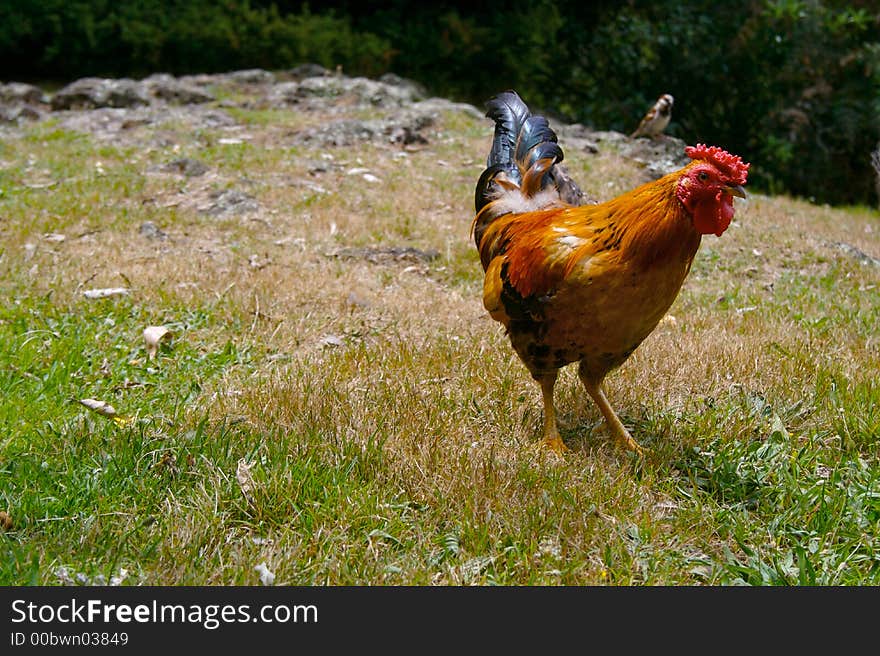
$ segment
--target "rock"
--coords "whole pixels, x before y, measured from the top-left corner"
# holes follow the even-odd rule
[[[421,133],[424,129],[433,125],[437,119],[433,113],[405,112],[398,115],[398,119],[391,119],[383,129],[383,133],[391,143],[402,145],[421,144],[428,144],[429,140]]]
[[[392,108],[405,107],[423,98],[423,92],[414,83],[390,84],[362,77],[352,78],[333,76],[313,76],[296,81],[280,82],[272,86],[266,98],[269,105],[276,106],[300,105],[306,110],[320,111],[338,105],[349,104],[383,108]],[[437,111],[437,106],[431,106],[430,111]],[[444,109],[449,109],[450,102]]]
[[[163,231],[152,221],[145,221],[139,227],[139,233],[147,239],[156,240],[164,240],[169,236]]]
[[[427,99],[416,102],[412,105],[412,109],[419,113],[425,114],[427,113],[436,114],[447,111],[462,112],[476,119],[485,120],[484,112],[467,103],[455,102],[445,99],[436,97],[432,97]]]
[[[177,81],[185,86],[196,87],[205,87],[222,81],[224,76],[221,74],[210,74],[200,73],[202,74],[183,75],[176,78]]]
[[[267,99],[268,104],[272,106],[286,106],[296,104],[300,102],[301,98],[298,94],[299,82],[280,82],[272,86],[268,94]]]
[[[657,179],[686,165],[690,160],[684,153],[685,144],[682,140],[666,135],[653,139],[627,139],[623,143],[620,151],[623,156],[645,165],[645,172],[653,179]]]
[[[0,122],[9,123],[18,123],[24,120],[40,120],[44,115],[43,107],[48,103],[48,96],[38,87],[28,84],[16,82],[5,84],[0,83]]]
[[[342,97],[353,97],[361,104],[382,107],[397,107],[413,102],[418,99],[411,88],[387,84],[361,77],[351,78],[331,76],[332,77],[310,77],[301,81],[296,88],[296,97],[300,99],[338,99]]]
[[[48,102],[48,96],[38,87],[28,84],[16,82],[11,82],[6,84],[0,84],[0,102],[7,104],[16,104],[20,103],[29,104],[43,104]]]
[[[348,119],[327,122],[319,128],[313,128],[297,133],[296,140],[305,143],[316,142],[323,146],[349,146],[361,141],[368,141],[376,139],[384,132],[385,122],[380,120],[364,121]]]
[[[329,162],[322,160],[311,160],[307,161],[308,167],[307,169],[310,175],[317,175],[328,172],[331,168],[331,164]]]
[[[30,120],[39,120],[44,116],[43,112],[37,109],[30,105],[23,105],[17,109],[18,117]]]
[[[300,81],[312,77],[319,77],[330,76],[331,72],[322,66],[314,63],[307,63],[296,66],[286,72],[289,77],[296,81]]]
[[[622,133],[614,131],[594,131],[581,124],[555,125],[553,127],[559,137],[563,150],[580,149],[596,154],[601,149],[609,147],[617,149],[622,156],[644,165],[647,177],[655,179],[679,169],[690,161],[684,153],[685,144],[682,140],[666,135],[653,139],[638,138],[634,140]]]
[[[142,79],[141,84],[148,89],[158,85],[168,85],[173,84],[178,80],[174,76],[168,73],[163,73],[154,73]]]
[[[389,141],[403,145],[421,144],[422,145],[429,143],[428,139],[408,125],[400,125],[392,128],[389,137]]]
[[[261,69],[248,69],[232,72],[227,75],[228,79],[239,84],[273,84],[276,78],[274,74],[268,71]]]
[[[91,78],[82,78],[66,86],[53,95],[51,101],[52,110],[65,110],[103,108],[128,108],[148,105],[150,101],[139,83],[127,78],[117,79]]]
[[[325,146],[349,146],[361,141],[381,141],[406,145],[417,143],[429,143],[420,131],[434,123],[434,116],[427,114],[408,112],[402,112],[394,118],[370,120],[343,119],[329,122],[317,128],[310,128],[297,133],[296,140],[302,143],[316,142]]]
[[[575,131],[574,136],[592,140],[600,148],[610,145],[623,146],[630,140],[628,136],[622,133],[615,131],[593,131],[579,124],[574,124],[571,126]],[[562,133],[566,133],[564,128],[562,128]]]
[[[828,246],[834,248],[847,255],[854,258],[862,264],[871,266],[880,267],[880,258],[875,257],[850,244],[843,242],[824,242]]]
[[[20,105],[18,106],[6,107],[0,106],[0,122],[11,123],[18,123],[24,120],[39,120],[45,115],[41,111],[30,105]]]
[[[213,192],[210,196],[212,203],[199,211],[210,216],[221,216],[238,215],[259,210],[259,204],[255,198],[249,194],[231,189],[217,192]]]
[[[436,249],[423,250],[411,247],[390,246],[392,247],[366,247],[362,248],[348,247],[339,248],[328,255],[332,257],[351,259],[363,259],[373,263],[408,261],[412,262],[430,262],[438,258],[440,254]]]
[[[564,125],[560,126],[556,131],[565,150],[570,150],[574,149],[594,154],[599,152],[599,147],[593,132],[581,124],[577,123],[576,124]]]
[[[231,115],[224,111],[217,109],[206,109],[197,114],[189,113],[195,116],[195,123],[204,128],[231,127],[237,125],[236,121]]]
[[[382,75],[378,78],[379,82],[389,85],[409,89],[414,99],[423,99],[427,97],[427,91],[425,87],[416,81],[405,78],[390,72]]]
[[[130,130],[130,127],[148,123],[149,119],[146,114],[148,110],[146,107],[128,108],[119,108],[104,107],[100,108],[94,108],[87,111],[69,111],[59,122],[59,126],[65,129],[88,133],[101,140],[118,140],[123,130]]]
[[[205,174],[210,168],[200,161],[189,158],[180,158],[167,163],[160,168],[163,172],[181,174],[190,177],[197,177]]]
[[[183,105],[198,104],[215,101],[215,97],[194,85],[175,78],[167,74],[157,74],[144,79],[143,84],[149,94],[154,97],[173,104]]]

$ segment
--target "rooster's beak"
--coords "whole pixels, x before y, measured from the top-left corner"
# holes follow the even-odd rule
[[[748,198],[744,188],[740,184],[735,186],[728,186],[723,189],[724,192],[730,195],[745,199]]]

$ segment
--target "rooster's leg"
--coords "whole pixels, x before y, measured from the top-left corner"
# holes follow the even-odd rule
[[[534,378],[539,382],[542,392],[544,411],[544,427],[542,445],[557,454],[561,454],[569,450],[562,440],[557,428],[555,408],[553,400],[554,388],[558,373],[556,370],[552,372],[534,375]]]
[[[586,375],[582,367],[579,372],[579,376],[588,393],[593,399],[599,408],[605,419],[612,436],[625,448],[639,454],[643,454],[644,450],[632,437],[620,420],[608,401],[601,384],[593,381]]]

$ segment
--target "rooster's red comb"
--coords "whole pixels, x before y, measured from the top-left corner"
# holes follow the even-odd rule
[[[747,175],[750,164],[743,162],[739,156],[733,155],[719,147],[715,146],[709,147],[702,143],[695,146],[687,146],[684,153],[692,159],[706,160],[718,168],[720,172],[728,176],[733,184],[742,185],[746,183]]]

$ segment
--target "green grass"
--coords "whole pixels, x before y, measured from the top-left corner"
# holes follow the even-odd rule
[[[541,394],[481,305],[482,275],[469,235],[473,187],[492,127],[463,113],[449,113],[425,132],[430,144],[405,152],[382,142],[332,149],[329,171],[312,176],[307,170],[323,153],[290,140],[291,130],[321,122],[321,117],[274,109],[229,111],[252,137],[241,144],[220,144],[224,131],[157,125],[176,140],[176,150],[156,148],[146,127],[117,144],[65,129],[54,121],[28,126],[0,144],[0,504],[14,524],[0,533],[0,585],[107,581],[125,571],[124,584],[256,584],[258,563],[266,562],[279,584],[772,585],[880,585],[880,341],[880,286],[877,269],[827,245],[841,241],[880,256],[878,213],[870,208],[830,209],[787,198],[754,197],[738,208],[737,224],[720,239],[707,238],[669,318],[607,383],[609,398],[649,454],[641,460],[611,445],[597,410],[581,391],[574,371],[564,370],[556,390],[562,435],[572,450],[563,460],[537,450]],[[640,170],[614,153],[565,152],[571,170],[595,197],[639,183]],[[407,246],[441,253],[431,263],[333,258],[338,247]],[[215,218],[200,211],[211,191],[229,188],[255,195],[258,211]],[[155,166],[183,155],[203,160],[211,172],[193,179],[155,171]],[[141,333],[153,324],[173,331],[151,360]],[[76,402],[89,397],[111,403],[123,419],[114,422]],[[84,289],[128,287],[126,296],[88,301]],[[138,232],[145,220],[159,224],[169,239],[149,240]],[[369,184],[347,170],[367,167],[383,183]],[[361,109],[339,105],[336,116],[358,117]]]

